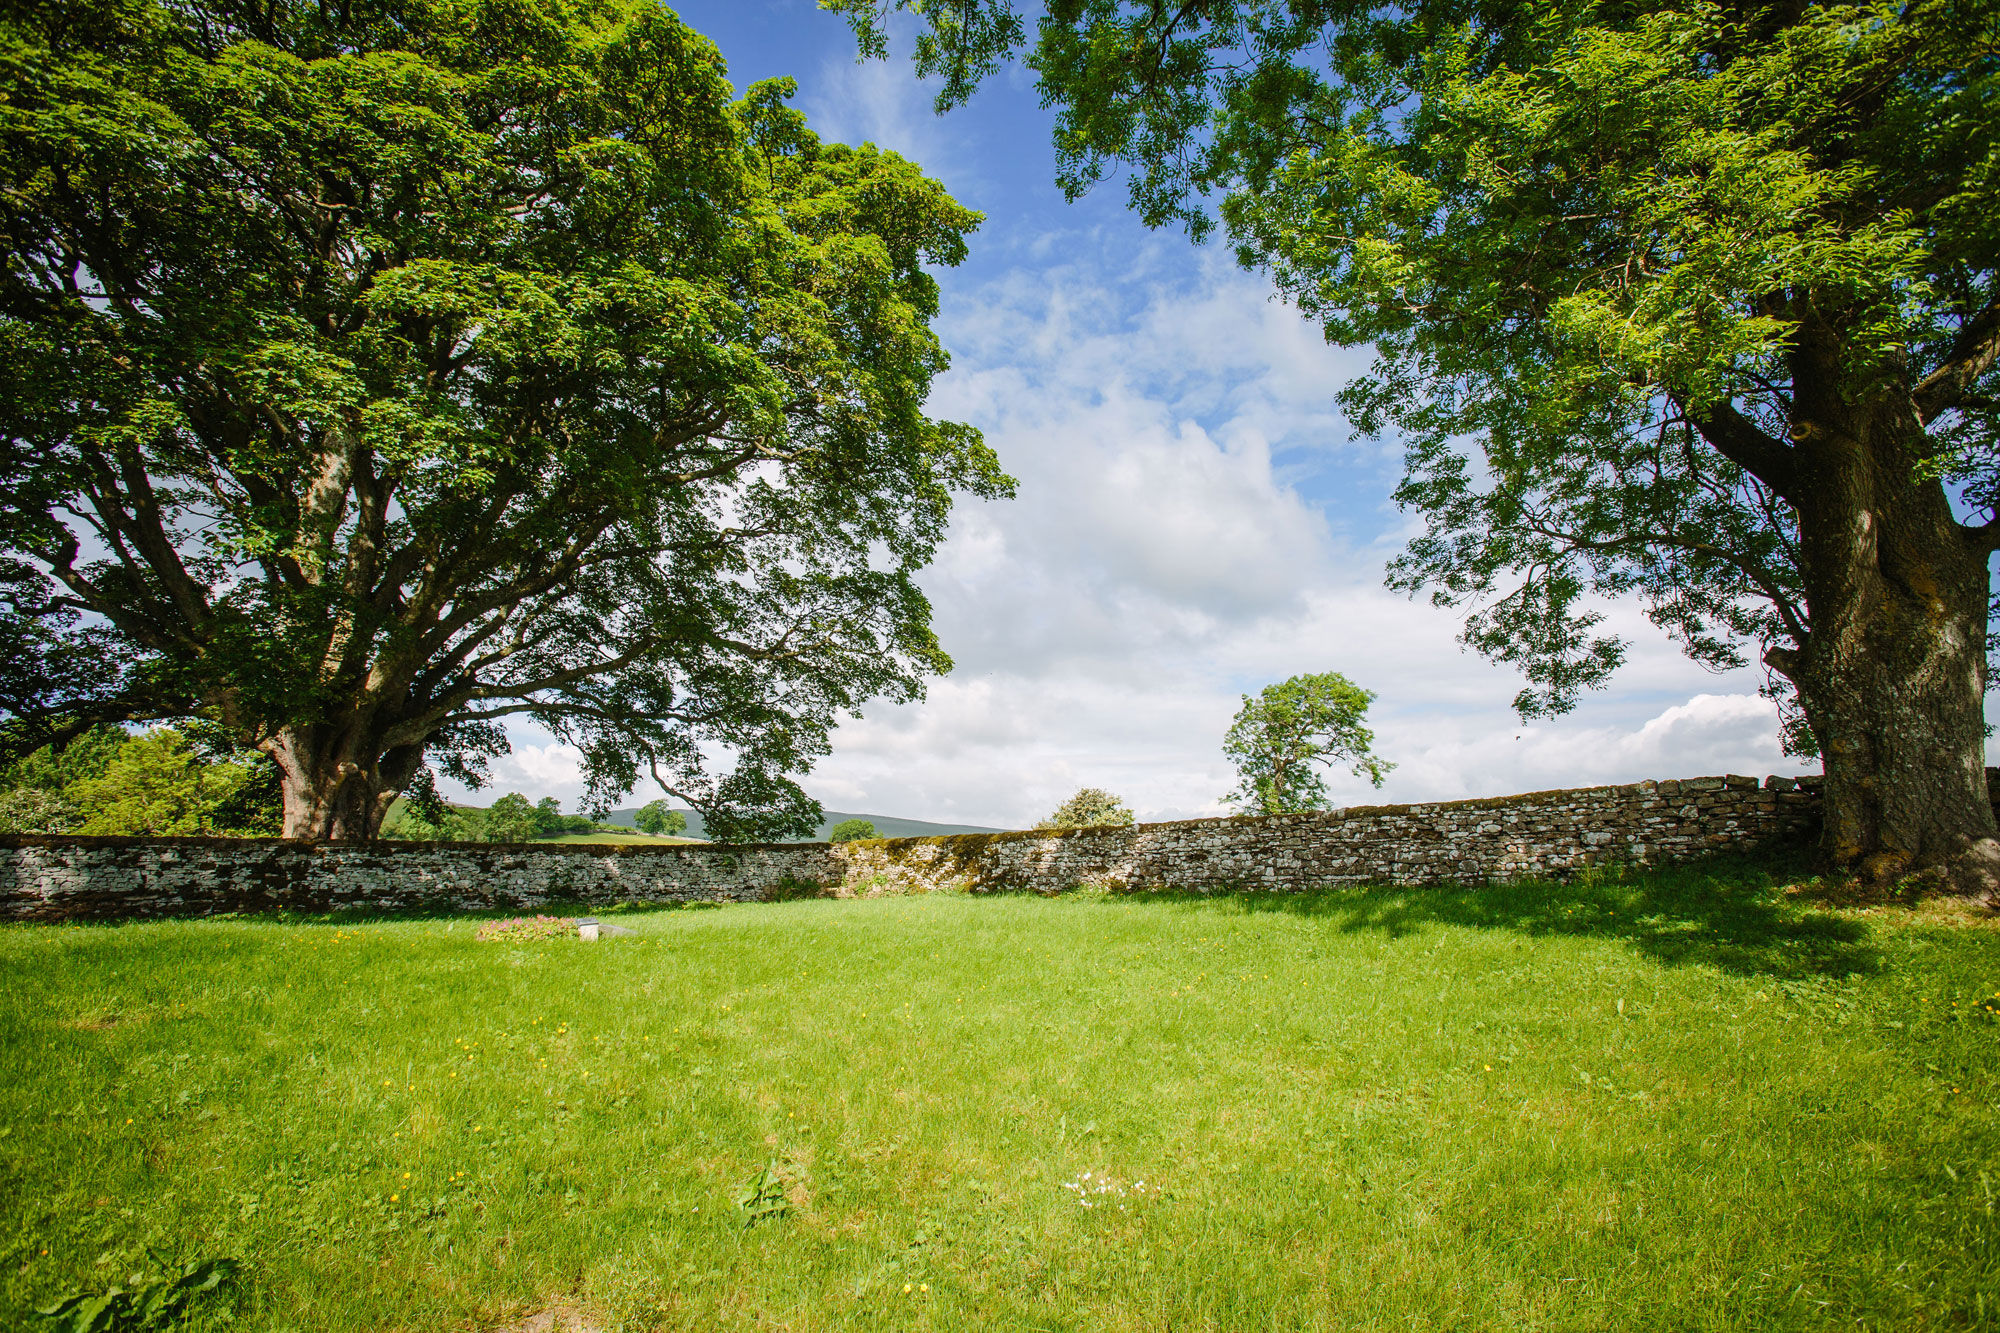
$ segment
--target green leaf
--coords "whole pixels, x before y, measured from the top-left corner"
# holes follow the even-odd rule
[[[785,1195],[783,1181],[776,1161],[768,1164],[742,1188],[737,1199],[737,1206],[742,1215],[742,1225],[747,1228],[761,1221],[788,1216],[792,1208]]]

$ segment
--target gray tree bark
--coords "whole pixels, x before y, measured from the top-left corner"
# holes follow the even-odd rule
[[[1859,405],[1813,389],[1813,377],[1798,376],[1793,430],[1800,466],[1787,491],[1799,517],[1800,561],[1811,630],[1796,651],[1774,650],[1766,659],[1795,682],[1824,759],[1824,849],[1834,865],[1882,882],[1919,872],[1964,893],[2000,892],[2000,850],[1983,757],[1990,535],[1956,521],[1943,485],[1917,470],[1927,450],[1924,429],[1905,397],[1889,393]]]

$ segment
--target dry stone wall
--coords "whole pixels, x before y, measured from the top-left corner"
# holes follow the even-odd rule
[[[1725,850],[1747,850],[1810,835],[1817,819],[1817,798],[1790,779],[1727,776],[1535,793],[1485,800],[1355,808],[1297,815],[1199,820],[1135,826],[849,843],[844,889],[859,894],[945,889],[1055,891],[1085,883],[1127,890],[1157,889],[1290,891],[1368,883],[1416,885],[1568,874],[1594,861],[1667,862]]]
[[[184,916],[267,910],[533,910],[553,901],[609,902],[750,901],[814,892],[845,896],[946,890],[1059,892],[1084,883],[1138,889],[1293,891],[1360,883],[1415,885],[1565,874],[1600,861],[1665,862],[1725,850],[1748,850],[1810,835],[1817,818],[1817,798],[1789,780],[1729,776],[1537,793],[1498,799],[1357,808],[1300,815],[1199,820],[1112,829],[1038,831],[831,844],[661,845],[387,843],[364,846],[205,838],[0,837],[0,920],[43,921]]]
[[[605,905],[617,902],[752,901],[839,883],[843,868],[826,844],[759,845],[724,848],[694,844],[645,845],[427,843],[305,844],[274,839],[30,837],[0,838],[0,920],[53,920],[183,916],[252,911],[535,910],[555,900]]]

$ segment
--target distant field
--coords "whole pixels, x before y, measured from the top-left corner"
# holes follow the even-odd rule
[[[540,842],[564,843],[633,844],[646,844],[650,845],[692,843],[702,841],[694,838],[659,836],[636,833],[618,833],[596,832],[567,834],[536,840]]]
[[[24,1327],[29,1306],[127,1281],[166,1258],[237,1257],[242,1281],[177,1328],[492,1331],[556,1306],[626,1329],[1243,1330],[1990,1329],[2000,1317],[1999,927],[1937,909],[1830,910],[1774,889],[1755,868],[1722,868],[1578,885],[1265,897],[913,897],[623,913],[636,938],[476,944],[470,919],[322,922],[255,919],[0,931],[0,1328]]]

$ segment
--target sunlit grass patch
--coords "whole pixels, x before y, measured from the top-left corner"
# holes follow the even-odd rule
[[[1978,1326],[2000,1279],[1994,1219],[2000,935],[1985,921],[1890,907],[1831,910],[1741,867],[1554,884],[1269,896],[898,897],[621,914],[634,938],[476,940],[476,920],[219,921],[0,932],[0,1322],[128,1273],[151,1245],[174,1259],[240,1258],[237,1285],[184,1326],[363,1329],[500,1328],[538,1310],[578,1310],[604,1328],[1725,1328]]]

